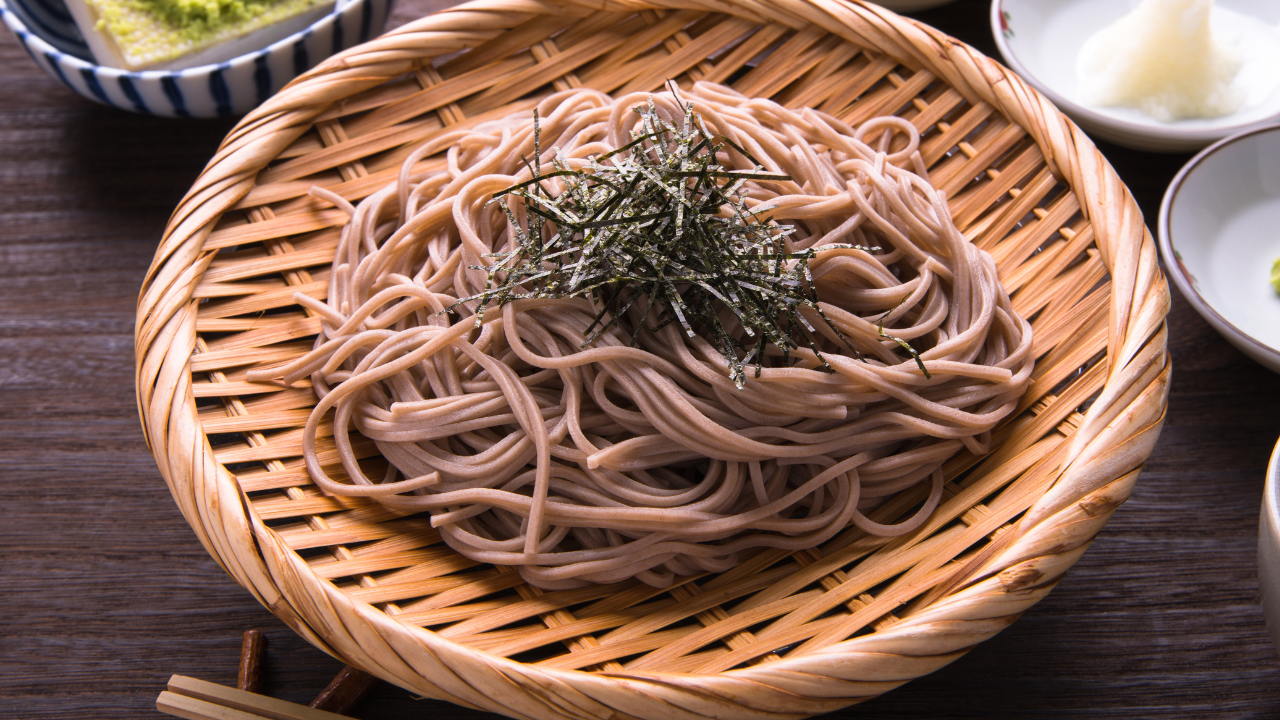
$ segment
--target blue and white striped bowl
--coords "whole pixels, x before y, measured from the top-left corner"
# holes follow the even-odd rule
[[[330,55],[366,41],[380,33],[390,13],[392,0],[338,0],[334,11],[297,33],[257,51],[217,64],[172,71],[129,71],[97,65],[62,0],[0,0],[0,16],[36,63],[50,75],[84,97],[112,106],[141,113],[174,117],[213,117],[242,115],[257,106],[294,78]]]

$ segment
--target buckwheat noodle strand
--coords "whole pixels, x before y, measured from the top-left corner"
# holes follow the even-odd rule
[[[832,372],[807,348],[793,351],[791,365],[781,367],[778,350],[740,391],[729,377],[727,361],[709,341],[687,335],[674,323],[641,331],[635,309],[589,346],[580,347],[598,309],[586,298],[518,300],[490,309],[477,324],[476,301],[450,307],[485,290],[491,253],[510,249],[515,233],[492,195],[532,177],[520,158],[534,156],[533,122],[528,114],[442,135],[411,154],[396,181],[353,207],[327,190],[312,191],[352,215],[341,235],[324,303],[298,294],[295,300],[322,318],[314,351],[286,365],[250,372],[251,381],[311,379],[320,399],[303,431],[306,466],[318,486],[330,494],[369,497],[402,512],[429,511],[447,544],[475,561],[517,566],[526,581],[549,590],[632,578],[661,587],[680,575],[727,570],[752,548],[799,549],[816,546],[852,524],[874,535],[894,536],[919,528],[941,500],[944,462],[963,448],[986,453],[991,428],[1015,407],[1032,370],[1030,326],[1013,312],[990,257],[965,240],[954,226],[943,195],[929,184],[915,127],[899,117],[874,118],[855,129],[813,109],[797,111],[700,82],[678,102],[667,93],[652,96],[660,112],[678,126],[687,107],[772,172],[793,180],[748,182],[742,190],[751,206],[771,205],[770,218],[797,226],[788,250],[817,249],[809,265],[826,316],[863,356],[858,358],[815,312],[806,317],[824,337],[822,353]],[[549,172],[556,152],[573,168],[628,142],[648,93],[618,98],[580,89],[551,96],[540,103],[541,173]],[[913,516],[893,526],[873,522],[864,512],[921,483],[930,490]],[[384,477],[368,477],[351,442],[353,430],[374,441],[390,465]],[[333,440],[347,480],[331,477],[317,454],[321,422],[333,410]],[[447,169],[433,174],[413,171],[419,160],[444,151]],[[755,164],[733,149],[721,152],[720,165],[750,170]],[[928,378],[893,338],[911,343],[930,372]],[[511,195],[507,206],[523,225],[527,210]],[[553,193],[564,188],[554,177],[543,182]]]

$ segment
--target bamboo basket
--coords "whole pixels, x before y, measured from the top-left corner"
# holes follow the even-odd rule
[[[952,38],[880,8],[837,0],[481,0],[427,17],[333,58],[295,82],[237,125],[174,213],[141,290],[136,327],[137,398],[148,443],[182,512],[214,559],[270,610],[318,648],[418,694],[520,718],[799,718],[871,698],[948,663],[1003,628],[1050,591],[1130,492],[1164,419],[1170,370],[1165,323],[1170,298],[1153,243],[1132,197],[1086,135],[1013,73]],[[301,428],[316,400],[305,382],[291,389],[245,381],[248,367],[292,358],[308,349],[320,321],[291,300],[295,292],[322,298],[343,214],[305,195],[316,184],[356,201],[393,179],[405,155],[446,128],[531,107],[545,93],[583,85],[612,93],[660,88],[666,79],[727,81],[743,93],[823,110],[852,123],[880,114],[900,114],[923,131],[922,152],[962,231],[994,256],[1016,308],[1033,322],[1037,362],[1030,390],[985,457],[957,456],[948,465],[945,498],[925,527],[902,538],[873,538],[852,529],[811,551],[763,551],[727,573],[692,578],[664,591],[633,583],[551,593],[528,587],[508,568],[478,565],[450,551],[423,516],[400,517],[369,501],[325,496],[311,484],[301,461]],[[906,514],[922,497],[903,497],[885,511]],[[377,463],[371,442],[356,446]]]

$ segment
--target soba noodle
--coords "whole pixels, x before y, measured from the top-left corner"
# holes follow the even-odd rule
[[[494,194],[531,178],[534,127],[529,114],[442,135],[405,160],[399,180],[353,207],[331,192],[314,191],[352,214],[341,235],[325,303],[300,295],[295,300],[322,319],[314,351],[285,366],[251,372],[250,379],[294,382],[309,375],[320,399],[305,428],[305,462],[316,484],[328,493],[372,498],[401,512],[428,511],[447,544],[475,561],[516,566],[528,582],[551,590],[636,577],[659,588],[686,574],[724,571],[752,548],[801,549],[816,546],[852,524],[873,535],[900,535],[919,527],[941,501],[944,462],[963,448],[984,454],[994,425],[1014,408],[1032,373],[1030,326],[1013,312],[990,257],[965,240],[951,221],[944,197],[927,182],[916,128],[898,117],[875,118],[855,130],[825,114],[747,98],[723,86],[700,83],[682,97],[711,129],[749,152],[767,172],[790,175],[791,181],[748,182],[742,189],[750,206],[770,205],[772,220],[795,224],[788,250],[817,249],[809,265],[824,313],[863,357],[851,354],[827,324],[810,312],[828,369],[808,347],[793,351],[786,366],[776,348],[743,389],[737,389],[716,346],[673,325],[641,331],[634,311],[584,349],[584,333],[600,309],[585,297],[514,300],[476,319],[477,300],[454,304],[484,292],[493,253],[509,249],[515,235]],[[581,89],[553,95],[539,104],[543,174],[557,153],[574,168],[628,142],[649,93],[618,98]],[[874,522],[863,512],[920,483],[929,487],[927,498],[911,517],[893,526]],[[349,480],[331,478],[317,456],[317,436],[330,409],[338,455]],[[351,443],[353,430],[372,440],[391,465],[383,477],[368,477]],[[652,96],[660,113],[678,125],[685,106],[666,93]],[[447,170],[415,174],[418,161],[446,150]],[[724,167],[756,167],[734,149],[718,158]],[[928,378],[893,338],[912,343],[928,370]],[[513,216],[523,223],[525,208],[507,195]]]

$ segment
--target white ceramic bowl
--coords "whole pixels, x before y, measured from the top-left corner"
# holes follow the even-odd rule
[[[50,75],[87,99],[140,113],[176,117],[209,117],[243,115],[297,76],[330,55],[379,35],[390,13],[392,0],[338,0],[334,10],[305,29],[264,48],[221,63],[173,71],[129,71],[97,65],[62,0],[0,0],[0,16],[35,62]]]
[[[1198,154],[1179,172],[1164,196],[1158,223],[1159,246],[1168,274],[1194,308],[1234,346],[1271,370],[1280,373],[1280,298],[1269,283],[1271,265],[1280,255],[1280,125],[1245,132],[1216,143]]]
[[[1258,573],[1265,620],[1274,644],[1280,650],[1280,443],[1276,445],[1268,467],[1260,514],[1258,546]]]
[[[1225,137],[1280,119],[1280,86],[1252,93],[1241,110],[1222,118],[1185,120],[1162,124],[1133,109],[1088,107],[1079,102],[1076,71],[1077,58],[1084,43],[1095,33],[1125,15],[1138,0],[993,0],[991,18],[996,43],[1007,64],[1092,135],[1133,149],[1164,152],[1194,151]],[[1273,27],[1275,40],[1269,52],[1274,54],[1274,60],[1262,69],[1271,77],[1270,67],[1280,67],[1280,4],[1275,0],[1215,0],[1214,27],[1226,32],[1231,29],[1232,13],[1256,18]],[[1252,62],[1240,72],[1256,72],[1261,65]]]

